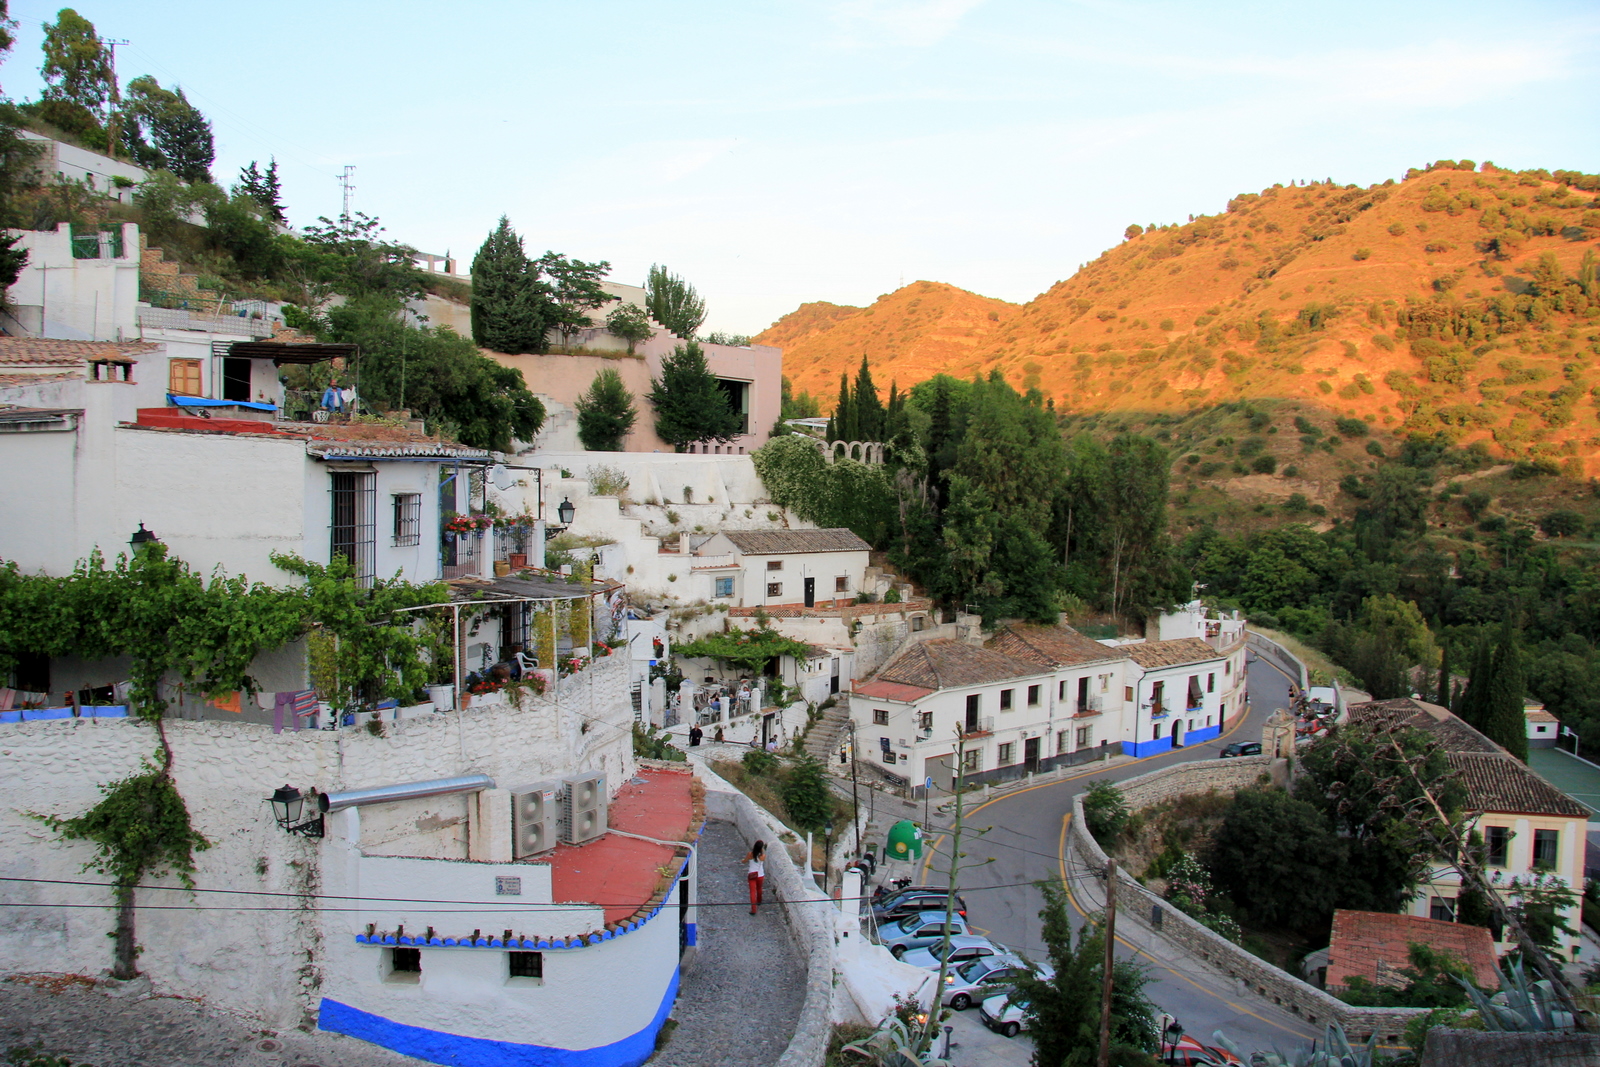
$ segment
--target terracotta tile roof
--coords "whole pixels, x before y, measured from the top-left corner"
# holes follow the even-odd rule
[[[1526,708],[1524,712],[1525,721],[1554,723],[1560,721],[1556,716],[1542,708]]]
[[[163,346],[142,342],[95,342],[19,337],[0,337],[0,365],[67,366],[78,366],[89,360],[125,358],[159,350]]]
[[[870,551],[871,546],[848,528],[812,530],[734,531],[724,531],[724,536],[735,545],[741,553],[749,555],[764,555],[856,551]]]
[[[930,690],[978,685],[1047,673],[1038,665],[952,639],[933,639],[916,644],[879,671],[874,681],[892,682]]]
[[[1415,916],[1339,909],[1334,913],[1326,983],[1329,988],[1346,988],[1352,975],[1380,984],[1403,984],[1402,978],[1392,972],[1409,967],[1409,944],[1416,941],[1451,953],[1471,967],[1477,984],[1494,990],[1499,983],[1492,935],[1487,928]]]
[[[1125,648],[1104,645],[1066,626],[1049,626],[1026,624],[1012,624],[1002,628],[989,643],[988,647],[1003,654],[1049,667],[1062,667],[1127,658],[1129,654]]]
[[[880,699],[904,703],[910,703],[930,694],[936,690],[878,679],[859,685],[852,691],[857,695],[873,699]]]
[[[1221,654],[1200,638],[1181,638],[1161,641],[1151,641],[1119,646],[1134,662],[1147,669],[1173,666],[1221,658]]]
[[[48,382],[74,380],[82,380],[82,375],[74,373],[0,373],[0,387],[35,385]]]
[[[1458,752],[1505,753],[1501,747],[1443,707],[1410,698],[1400,698],[1384,701],[1371,701],[1347,706],[1347,718],[1350,723],[1371,724],[1392,728],[1403,725],[1423,730],[1433,735],[1447,751]]]
[[[1459,772],[1471,806],[1479,810],[1501,814],[1545,815],[1588,819],[1588,810],[1544,780],[1515,758],[1506,754],[1450,751],[1446,754],[1452,766]]]

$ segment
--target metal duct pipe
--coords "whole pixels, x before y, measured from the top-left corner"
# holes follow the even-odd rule
[[[413,783],[383,786],[337,793],[326,793],[318,795],[318,807],[323,812],[331,812],[351,807],[475,791],[495,788],[491,776],[479,774]]]

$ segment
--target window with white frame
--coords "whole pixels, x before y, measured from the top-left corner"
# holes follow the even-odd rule
[[[1082,749],[1090,745],[1092,740],[1092,726],[1085,726],[1077,728],[1076,737],[1076,748]]]
[[[1003,767],[1011,765],[1014,761],[1013,756],[1015,745],[1011,742],[1002,743],[997,746],[997,766]]]
[[[873,723],[876,725],[888,725],[889,721],[889,711],[886,709],[873,709]]]
[[[421,506],[421,493],[397,493],[392,495],[393,529],[393,545],[398,546],[414,546],[420,544]]]

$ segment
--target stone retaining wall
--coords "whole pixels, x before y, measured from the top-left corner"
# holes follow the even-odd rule
[[[1350,1005],[1268,963],[1195,921],[1143,886],[1126,871],[1119,869],[1115,893],[1119,911],[1256,993],[1317,1027],[1336,1022],[1343,1026],[1352,1043],[1363,1042],[1375,1032],[1381,1043],[1396,1043],[1408,1022],[1423,1011],[1409,1008],[1367,1008]],[[1186,763],[1126,780],[1118,785],[1134,811],[1180,796],[1219,790],[1232,793],[1271,773],[1272,758],[1263,756]],[[1082,808],[1083,792],[1074,797],[1070,845],[1081,862],[1092,871],[1103,872],[1109,859],[1087,830]],[[1153,913],[1159,907],[1163,920],[1159,931],[1153,927]]]
[[[1281,645],[1256,632],[1246,630],[1246,640],[1250,651],[1270,660],[1290,674],[1298,688],[1303,692],[1309,687],[1309,675],[1305,664]]]
[[[789,1046],[777,1062],[777,1067],[819,1067],[823,1062],[831,1034],[834,990],[834,949],[832,907],[810,878],[803,875],[793,860],[790,850],[781,844],[779,835],[790,832],[741,792],[697,761],[691,761],[707,787],[707,815],[732,822],[748,842],[760,838],[775,844],[766,853],[766,891],[787,905],[782,911],[799,952],[806,959],[807,981],[804,1002]]]

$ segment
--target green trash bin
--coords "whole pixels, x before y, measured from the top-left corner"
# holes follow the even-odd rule
[[[923,847],[922,829],[910,820],[902,820],[892,826],[887,836],[886,855],[888,859],[903,860],[914,858],[921,859]]]

